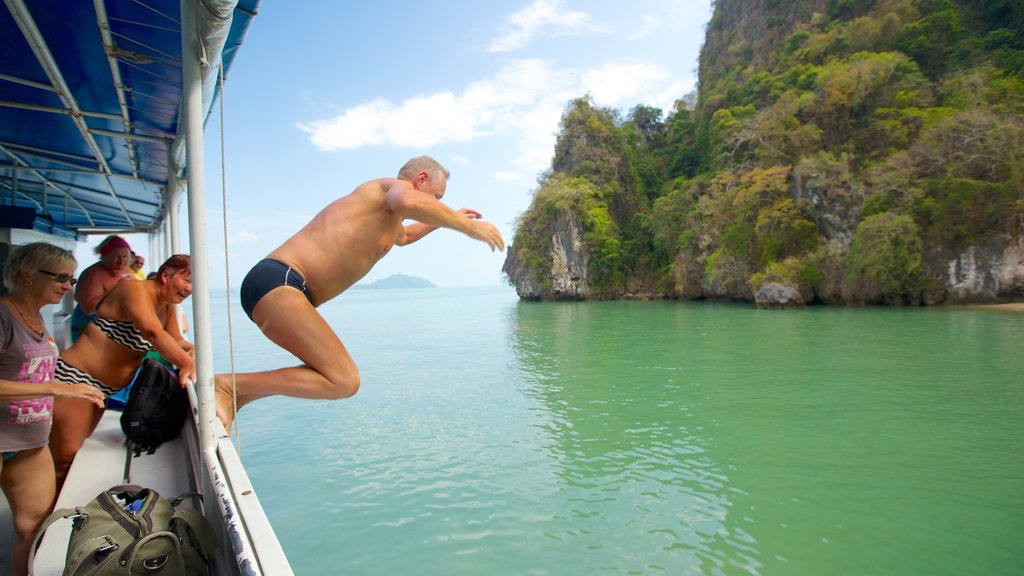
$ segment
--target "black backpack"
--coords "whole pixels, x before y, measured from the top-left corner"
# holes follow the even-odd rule
[[[151,454],[163,443],[175,438],[180,434],[190,409],[190,405],[186,389],[181,387],[176,374],[152,358],[148,357],[144,359],[131,390],[120,420],[121,427],[128,440],[129,448],[133,447],[136,456],[144,450]]]

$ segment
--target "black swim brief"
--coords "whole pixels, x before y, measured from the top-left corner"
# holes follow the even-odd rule
[[[269,292],[280,286],[289,286],[299,290],[304,294],[309,302],[313,305],[313,298],[302,275],[290,266],[277,260],[269,259],[263,259],[251,269],[242,282],[240,290],[240,299],[243,309],[251,320],[254,307]]]

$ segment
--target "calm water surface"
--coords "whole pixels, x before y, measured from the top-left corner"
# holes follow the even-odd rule
[[[352,399],[334,402],[270,398],[247,407],[239,417],[242,458],[297,574],[421,575],[560,574],[1023,574],[1024,555],[1024,314],[961,310],[816,308],[789,312],[757,311],[753,306],[678,302],[520,303],[509,288],[354,291],[321,308],[361,367],[362,390]],[[296,363],[264,339],[234,304],[235,368],[244,372]],[[226,349],[216,359],[218,370],[228,370]],[[214,337],[227,339],[223,324]]]

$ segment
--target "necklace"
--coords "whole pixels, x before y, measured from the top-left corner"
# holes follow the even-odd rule
[[[44,334],[44,331],[42,327],[42,323],[40,321],[40,328],[37,330],[28,319],[14,299],[9,297],[8,300],[14,307],[20,316],[23,321],[26,325],[37,337],[42,338]]]

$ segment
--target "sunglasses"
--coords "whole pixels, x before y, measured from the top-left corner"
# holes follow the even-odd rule
[[[40,269],[36,271],[50,277],[60,283],[64,283],[69,282],[73,286],[77,283],[77,279],[73,275],[69,274],[60,274]]]

